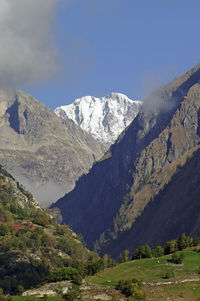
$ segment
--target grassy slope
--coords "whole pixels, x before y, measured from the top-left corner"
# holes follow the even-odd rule
[[[182,300],[187,301],[199,301],[200,299],[200,288],[199,283],[195,282],[191,283],[188,283],[172,285],[161,286],[154,288],[156,287],[144,287],[143,290],[146,293],[147,297],[147,301],[167,301],[169,300],[178,301]]]
[[[198,278],[197,270],[200,265],[200,254],[189,249],[183,251],[185,256],[183,264],[179,265],[172,264],[167,261],[167,259],[171,258],[171,255],[164,256],[159,258],[159,264],[156,258],[149,259],[145,259],[130,261],[118,265],[112,268],[106,269],[100,273],[92,277],[88,277],[87,280],[88,281],[98,285],[107,285],[112,286],[117,284],[118,280],[128,279],[133,278],[141,279],[145,282],[161,282],[167,281],[162,278],[166,273],[168,271],[173,271],[175,275],[171,280],[178,280],[185,279]]]
[[[140,279],[147,283],[175,281],[187,279],[199,279],[198,270],[200,266],[200,254],[196,252],[191,249],[188,249],[183,251],[185,257],[183,263],[179,265],[169,263],[167,259],[171,258],[171,255],[164,256],[159,258],[159,264],[157,259],[154,258],[150,259],[144,259],[131,261],[124,263],[118,265],[112,268],[105,269],[105,270],[94,276],[87,278],[87,281],[94,284],[102,286],[113,286],[117,284],[119,280],[122,280],[134,278]],[[196,300],[200,300],[198,297],[200,297],[200,289],[199,282],[185,282],[187,283],[174,284],[170,285],[152,286],[144,285],[143,288],[147,296],[147,300],[167,300],[171,297],[173,298],[169,300],[179,300],[183,294],[185,300],[191,301]],[[163,276],[169,271],[174,271],[174,277],[167,279],[163,279]]]

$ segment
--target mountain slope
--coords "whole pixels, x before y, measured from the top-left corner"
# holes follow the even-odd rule
[[[19,91],[15,93],[10,92],[0,91],[0,135],[1,139],[0,154],[0,163],[31,191],[37,196],[41,204],[45,205],[49,204],[58,197],[63,195],[65,191],[70,191],[81,174],[87,173],[92,164],[96,159],[100,158],[103,152],[103,148],[88,134],[82,130],[71,120],[62,120],[53,112],[31,96],[23,92]]]
[[[88,251],[78,238],[78,237],[67,225],[60,226],[52,219],[50,215],[40,208],[37,202],[29,192],[27,191],[8,173],[0,166],[0,287],[7,293],[16,293],[18,285],[22,285],[26,289],[38,284],[49,276],[50,273],[58,268],[66,267],[74,262],[83,264],[89,259],[98,259],[97,255]]]
[[[72,104],[64,106],[59,107],[55,109],[55,113],[59,116],[64,119],[71,119],[84,130],[89,133],[98,141],[108,147],[115,142],[121,132],[131,123],[138,113],[142,104],[142,101],[135,101],[131,100],[125,95],[118,93],[113,93],[105,97],[99,98],[90,96],[86,96],[75,100]]]
[[[112,268],[106,269],[94,276],[88,278],[87,281],[97,285],[105,285],[105,283],[110,286],[114,286],[118,284],[119,280],[142,279],[143,284],[142,289],[145,293],[146,301],[166,301],[171,300],[178,301],[182,299],[189,301],[197,301],[200,294],[199,281],[199,276],[197,268],[200,264],[199,247],[198,246],[183,250],[178,254],[183,254],[184,258],[182,264],[169,264],[172,255],[167,255],[157,258],[149,258],[129,261],[119,264]]]
[[[150,176],[156,172],[179,158],[185,153],[200,143],[199,134],[200,86],[200,65],[197,66],[185,74],[159,89],[146,100],[141,111],[130,125],[127,130],[122,133],[118,140],[111,148],[101,161],[95,164],[88,175],[81,177],[73,191],[58,201],[54,206],[60,208],[63,216],[63,220],[68,222],[75,230],[82,233],[87,243],[91,248],[97,240],[96,247],[101,248],[109,244],[110,240],[115,239],[123,231],[131,227],[135,220],[141,213],[148,203],[148,199],[143,200],[135,199],[136,195],[147,182]],[[127,212],[130,206],[132,206],[132,215],[128,216]],[[87,219],[88,223],[84,223]]]
[[[111,251],[114,257],[118,257],[121,251],[128,248],[131,252],[140,245],[149,244],[152,246],[163,245],[168,240],[172,240],[184,233],[193,237],[200,237],[200,204],[199,200],[200,190],[200,147],[198,146],[188,152],[182,157],[175,162],[167,166],[153,175],[142,189],[141,193],[146,189],[148,192],[149,203],[142,212],[131,225],[131,228],[126,231],[121,233],[116,239],[103,248],[102,252],[109,252]],[[161,176],[169,177],[169,179],[165,185],[160,185],[162,189],[151,194],[150,190]],[[129,208],[129,214],[133,209]],[[146,198],[141,197],[141,201]],[[170,170],[172,171],[170,176]],[[162,178],[161,183],[163,184]]]

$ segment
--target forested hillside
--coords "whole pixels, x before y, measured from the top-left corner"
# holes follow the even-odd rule
[[[87,267],[92,265],[92,263],[99,260],[97,254],[88,251],[81,241],[81,237],[77,236],[67,225],[59,226],[47,212],[41,209],[36,201],[31,194],[24,189],[15,179],[0,166],[0,287],[3,288],[4,293],[18,293],[18,290],[25,289],[35,286],[45,279],[49,281],[52,273],[56,273],[60,278],[63,272],[63,278],[67,278],[71,279],[69,275],[72,275],[72,280],[80,281],[81,277],[88,271]],[[82,269],[82,273],[77,271],[78,267]],[[71,270],[64,270],[59,272],[60,269],[73,269]]]

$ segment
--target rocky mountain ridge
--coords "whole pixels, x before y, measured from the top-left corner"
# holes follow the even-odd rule
[[[65,220],[77,231],[82,233],[88,245],[92,247],[96,241],[95,247],[100,251],[109,249],[112,252],[108,245],[115,240],[119,242],[118,238],[123,231],[127,231],[130,228],[134,229],[134,224],[137,219],[147,207],[149,201],[148,194],[141,194],[142,189],[155,174],[183,156],[187,152],[198,145],[200,141],[199,132],[200,123],[199,119],[200,103],[200,64],[196,67],[153,93],[145,102],[140,112],[128,128],[121,135],[117,141],[100,161],[93,166],[88,175],[81,177],[73,191],[58,201],[54,206],[59,207]],[[153,185],[158,186],[157,192],[162,189],[163,182],[155,181]],[[137,236],[134,236],[132,246],[138,245]],[[83,222],[87,219],[92,228],[88,226]]]
[[[112,93],[104,97],[99,98],[91,96],[86,96],[75,100],[71,105],[61,106],[55,109],[55,113],[60,117],[64,119],[71,119],[84,130],[89,133],[98,141],[108,147],[109,146],[114,143],[123,130],[131,123],[138,113],[142,105],[142,101],[134,100],[129,99],[126,95],[119,93]]]
[[[104,147],[99,144],[88,134],[79,127],[71,120],[62,120],[53,112],[31,96],[26,93],[21,91],[11,92],[0,90],[0,135],[1,139],[0,154],[0,163],[16,178],[34,194],[44,207],[50,204],[67,191],[73,189],[75,182],[83,173],[87,173],[94,161],[101,157],[104,151]]]

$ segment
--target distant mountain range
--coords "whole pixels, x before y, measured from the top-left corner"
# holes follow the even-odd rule
[[[94,162],[100,159],[108,147],[135,117],[141,106],[141,102],[137,101],[132,101],[125,95],[114,93],[104,98],[84,97],[76,101],[71,105],[55,109],[57,115],[33,97],[22,91],[10,92],[0,90],[0,135],[1,139],[0,154],[0,163],[10,172],[14,175],[16,179],[29,189],[36,197],[42,206],[48,206],[57,199],[74,188],[75,183],[80,176],[88,172]],[[58,115],[65,118],[59,118]]]
[[[77,179],[83,174],[88,172],[94,161],[98,160],[104,153],[105,148],[90,135],[85,132],[70,119],[63,120],[41,103],[28,94],[21,91],[13,92],[8,92],[0,90],[0,135],[1,139],[0,152],[0,163],[7,170],[14,175],[14,177],[31,191],[37,198],[42,206],[47,206],[73,188]]]
[[[97,141],[103,144],[107,147],[114,143],[123,130],[131,123],[138,113],[141,107],[142,103],[141,101],[131,100],[126,95],[118,93],[113,93],[101,98],[90,96],[81,97],[80,99],[76,99],[71,105],[61,106],[55,109],[55,113],[60,117],[64,119],[71,119],[84,130],[88,133],[92,135]]]
[[[145,101],[140,112],[129,126],[120,136],[116,142],[104,156],[101,160],[95,163],[89,173],[81,177],[72,191],[56,202],[53,206],[59,208],[63,217],[63,222],[70,224],[75,231],[82,234],[88,246],[97,250],[102,253],[108,252],[117,258],[121,250],[127,249],[131,250],[147,242],[152,245],[162,244],[166,240],[174,239],[180,234],[184,232],[189,235],[200,235],[199,192],[199,167],[200,121],[200,64],[191,70],[151,94]]]

